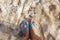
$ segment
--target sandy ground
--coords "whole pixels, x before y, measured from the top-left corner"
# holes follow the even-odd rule
[[[13,36],[14,33],[12,34],[12,33],[10,33],[11,31],[9,27],[11,27],[11,28],[15,29],[16,27],[18,27],[18,26],[21,23],[22,20],[24,20],[25,18],[32,18],[33,20],[36,21],[38,24],[40,24],[40,26],[42,27],[42,30],[43,30],[45,38],[47,39],[47,36],[50,33],[56,40],[60,40],[60,1],[59,0],[52,0],[50,1],[50,0],[0,0],[0,40],[15,40],[17,38]],[[53,39],[50,39],[50,40],[53,40]],[[2,25],[1,24],[2,24]],[[11,35],[12,35],[12,36]],[[11,37],[10,36],[11,36]]]

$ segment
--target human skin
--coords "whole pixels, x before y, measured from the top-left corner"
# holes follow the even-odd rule
[[[32,27],[30,31],[31,36],[31,40],[43,40],[42,36],[43,35],[39,34],[41,36],[36,35],[37,32],[36,32],[34,27]],[[41,28],[40,27],[40,25],[35,21],[34,22],[36,23],[37,27]],[[29,24],[31,24],[33,20],[31,20],[31,23]],[[40,29],[40,31],[41,31],[41,30]]]
[[[30,32],[31,32],[31,39],[30,40],[44,40],[42,38],[38,36],[34,33],[34,29],[32,28]],[[24,37],[22,37],[22,40],[29,40],[29,34],[28,30],[26,30],[25,33]]]
[[[22,40],[29,40],[29,30],[27,28],[24,33],[24,37],[23,35]]]
[[[27,28],[24,32],[24,34],[22,38],[20,39],[23,40],[30,40],[28,39],[33,40],[43,40],[41,36],[41,33],[40,35],[39,33],[40,36],[38,36],[38,33],[37,32],[35,28],[33,26],[31,29]],[[34,20],[30,20],[30,25],[33,21]],[[38,24],[37,27],[40,27]],[[37,24],[36,21],[35,23]],[[37,35],[35,34],[37,33]]]
[[[31,29],[31,33],[32,37],[31,35],[31,40],[43,40],[42,37],[37,36],[34,31],[34,28]]]

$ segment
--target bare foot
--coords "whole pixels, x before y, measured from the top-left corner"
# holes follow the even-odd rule
[[[42,40],[44,39],[40,36],[36,35],[33,28],[31,30],[31,38],[32,36],[31,40]]]

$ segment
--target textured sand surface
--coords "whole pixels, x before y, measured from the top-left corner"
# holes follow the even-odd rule
[[[0,0],[0,40],[14,40],[17,38],[13,36],[14,32],[13,34],[9,32],[11,32],[11,29],[12,27],[14,29],[18,26],[20,22],[26,18],[30,18],[30,17],[34,19],[36,22],[40,24],[40,25],[43,29],[44,35],[46,40],[49,40],[49,39],[47,39],[48,34],[50,33],[56,40],[60,40],[60,0]],[[51,39],[50,40],[55,40],[53,39],[49,38]],[[10,38],[10,36],[11,36],[11,37]],[[10,27],[11,27],[11,28],[10,28]]]

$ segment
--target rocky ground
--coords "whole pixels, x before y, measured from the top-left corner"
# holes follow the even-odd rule
[[[43,29],[44,35],[46,39],[47,40],[47,35],[50,33],[56,40],[60,40],[60,0],[0,0],[0,40],[17,40],[17,39],[14,35],[13,37],[14,32],[11,32],[12,29],[11,28],[15,29],[23,19],[28,18],[32,17],[30,18],[32,18],[40,24]],[[50,40],[54,40],[52,39],[50,39]],[[49,39],[48,39],[48,40],[49,40]]]

